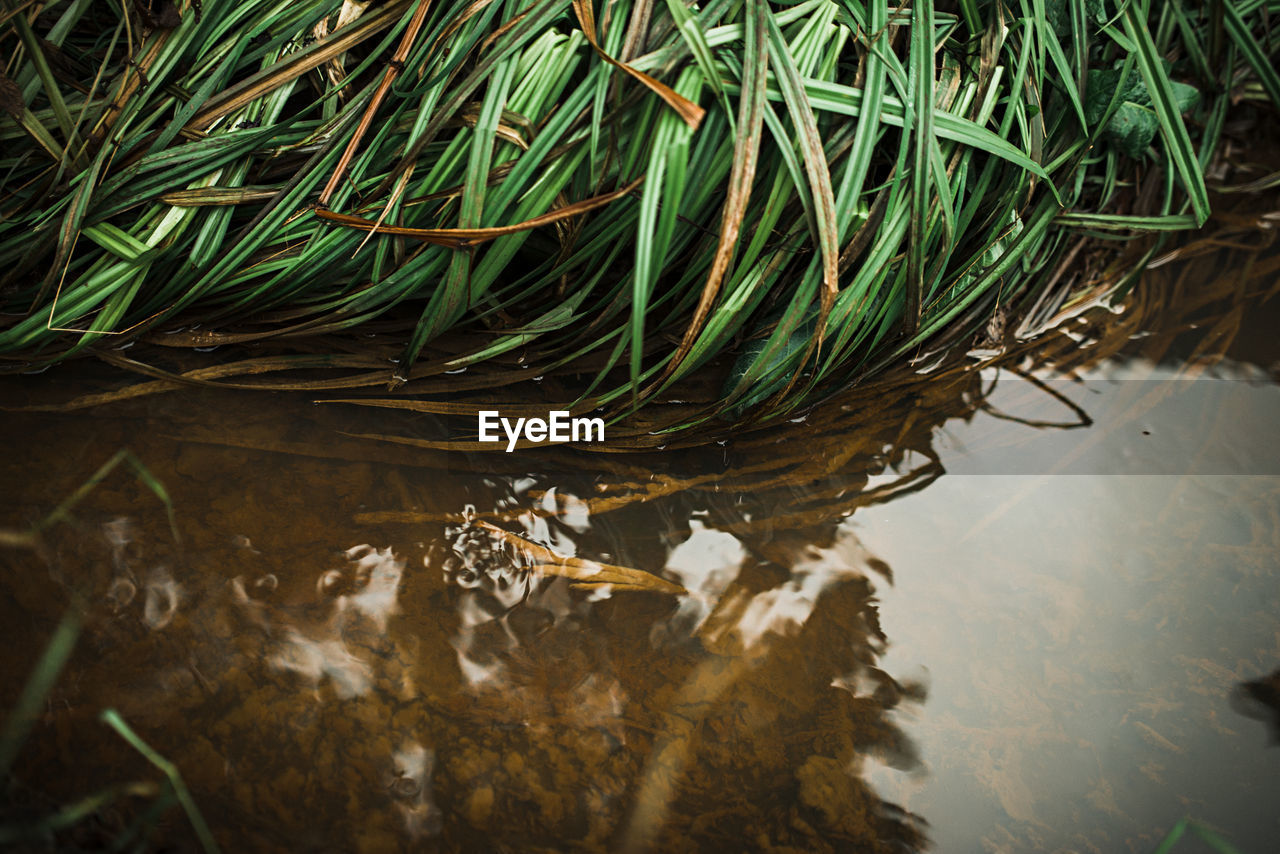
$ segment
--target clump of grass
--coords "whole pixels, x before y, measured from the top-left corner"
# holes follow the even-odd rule
[[[382,380],[420,380],[484,363],[549,371],[580,365],[582,402],[625,409],[652,399],[722,356],[736,359],[716,403],[701,415],[785,412],[922,348],[968,336],[1003,311],[1062,305],[1073,279],[1053,266],[1081,233],[1111,238],[1198,227],[1210,214],[1204,176],[1234,105],[1280,99],[1276,41],[1264,23],[1275,2],[1121,3],[1106,0],[888,4],[885,0],[710,0],[698,7],[679,0],[445,0],[441,2],[330,0],[203,0],[18,5],[5,0],[3,106],[0,214],[0,357],[23,370],[139,340],[188,347],[357,332],[406,311],[412,319]]]

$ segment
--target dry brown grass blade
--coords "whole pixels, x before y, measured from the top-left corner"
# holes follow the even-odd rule
[[[734,157],[715,255],[694,314],[674,355],[667,364],[655,387],[676,372],[692,349],[718,295],[735,250],[753,184],[762,140],[768,60],[765,26],[761,23],[747,31],[754,36],[754,55],[758,57],[751,80],[743,80],[738,122],[742,130],[735,142]],[[747,14],[763,14],[763,6],[754,11],[748,9]]]
[[[326,206],[342,179],[352,158],[358,150],[365,134],[372,123],[374,117],[399,73],[404,69],[404,63],[431,6],[430,0],[419,0],[411,19],[392,58],[388,63],[379,86],[364,111],[361,120],[319,198],[319,205]]]
[[[639,589],[675,595],[688,593],[683,587],[642,570],[600,563],[576,557],[569,557],[487,522],[477,521],[475,525],[513,548],[527,564],[524,568],[530,571],[562,576],[594,587],[606,585],[615,586],[620,585],[626,589]]]
[[[460,28],[495,1],[496,0],[475,0],[459,14],[445,28],[437,39],[435,47],[439,47],[447,43]],[[515,16],[500,26],[481,44],[479,52],[483,53],[499,38],[503,36],[528,15],[528,8]]]
[[[341,29],[359,18],[366,10],[372,0],[343,0],[336,20],[331,27],[328,18],[322,18],[313,29],[312,36],[318,41],[327,38],[332,31]],[[346,76],[344,57],[340,56],[326,64],[323,73],[331,87],[337,88]],[[340,93],[338,98],[345,100],[344,93]]]
[[[227,377],[254,375],[281,371],[336,367],[367,368],[377,361],[361,356],[289,356],[254,358],[178,373],[174,373],[107,351],[96,354],[103,360],[131,372],[153,377],[153,381],[137,383],[117,390],[81,395],[63,403],[10,408],[14,411],[68,412],[175,390],[184,386],[264,390],[320,391],[376,386],[385,382],[386,370],[312,381],[291,381],[252,383],[216,382]]]
[[[505,441],[490,443],[478,443],[475,439],[457,440],[433,440],[385,434],[342,433],[346,436],[394,443],[412,447],[434,450],[475,453],[494,452],[501,453],[506,451],[507,445]],[[522,439],[515,444],[515,449],[538,448],[552,447],[563,443],[546,442],[536,443]],[[588,449],[593,446],[583,446]]]
[[[546,416],[549,408],[548,404],[505,404],[488,401],[465,402],[414,400],[379,398],[348,398],[344,399],[324,399],[313,401],[319,404],[350,404],[403,410],[407,411],[475,418],[480,410],[499,410],[505,415],[522,416]],[[592,401],[586,401],[566,410],[575,415],[594,409]]]
[[[125,104],[143,83],[152,65],[161,55],[170,30],[158,30],[158,36],[146,54],[137,60],[130,62],[129,67],[121,76],[119,85],[112,101],[103,112],[89,136],[95,140],[105,140],[110,129],[121,114]],[[125,16],[127,23],[127,10]]]
[[[175,374],[110,351],[103,351],[96,354],[103,360],[131,371],[174,381],[181,381],[188,377],[200,380],[214,380],[227,377],[253,375],[284,371],[317,368],[365,368],[381,367],[381,361],[375,357],[364,355],[289,355],[249,358],[188,372],[183,374]]]
[[[896,164],[890,171],[885,186],[876,194],[867,218],[855,232],[841,252],[838,263],[838,274],[843,276],[871,242],[872,237],[877,233],[888,209],[889,195],[889,187],[896,172]],[[863,307],[872,296],[869,292],[863,298],[857,310],[861,311]]]
[[[355,514],[353,518],[356,523],[373,525],[392,524],[407,524],[411,525],[432,524],[460,524],[470,520],[483,519],[507,522],[513,522],[521,517],[531,514],[535,516],[550,516],[555,514],[540,508],[470,514],[458,512],[388,511],[368,511]]]
[[[167,348],[205,348],[247,343],[272,338],[285,338],[300,334],[321,330],[323,326],[322,319],[309,319],[300,323],[285,326],[281,326],[263,331],[237,333],[203,329],[187,329],[144,334],[141,339],[148,343]]]
[[[614,192],[580,201],[526,221],[506,226],[479,228],[426,229],[391,226],[381,226],[376,222],[361,217],[339,213],[319,208],[315,212],[319,218],[360,230],[369,231],[376,230],[385,235],[406,237],[453,248],[465,248],[478,245],[500,237],[551,224],[597,209],[629,194],[641,184],[643,177]]]
[[[497,136],[511,143],[524,151],[528,151],[536,130],[533,124],[527,117],[503,108],[496,130]],[[447,124],[474,128],[478,122],[481,107],[479,103],[473,103],[463,108],[458,114],[455,120]],[[491,170],[490,179],[494,179]]]
[[[151,381],[136,384],[114,391],[80,395],[68,401],[56,404],[42,404],[14,407],[0,407],[3,411],[26,412],[68,412],[174,390],[181,387],[180,383],[165,381]]]
[[[36,5],[36,0],[25,0],[27,1],[6,9],[0,14],[0,26],[2,26],[15,16],[26,11],[29,8]]]
[[[570,588],[576,590],[594,590],[606,587],[613,592],[636,591],[648,591],[653,589],[643,585],[636,585],[621,583],[570,582]]]
[[[646,434],[617,436],[611,433],[608,442],[583,443],[571,446],[576,450],[602,455],[626,454],[631,452],[664,449],[674,450],[701,446],[705,441],[700,438],[691,438],[685,441],[672,441],[668,437]],[[505,441],[480,443],[474,439],[433,440],[388,434],[354,433],[342,433],[346,436],[394,443],[406,446],[434,450],[464,452],[473,454],[494,453],[505,453],[508,446]],[[547,449],[566,444],[547,441],[537,443],[522,438],[514,446],[514,450],[535,449]]]
[[[429,450],[478,453],[488,450],[501,451],[505,449],[505,443],[495,443],[491,446],[478,444],[475,440],[432,440],[386,434],[352,433],[343,432],[342,435],[352,438],[367,439]],[[534,446],[526,441],[516,445],[517,448]]]
[[[681,117],[691,129],[696,131],[705,115],[705,110],[677,93],[669,87],[649,75],[611,57],[603,49],[598,42],[591,0],[573,0],[572,4],[582,31],[595,52],[601,59],[631,76],[656,94]]]
[[[213,122],[286,83],[295,79],[345,53],[355,46],[393,25],[413,0],[397,0],[363,17],[349,27],[336,31],[331,37],[291,55],[289,59],[253,75],[216,96],[185,127],[186,131],[202,132]]]
[[[655,500],[702,486],[713,485],[724,478],[719,473],[688,478],[674,478],[664,475],[654,481],[645,483],[637,482],[619,484],[616,495],[583,498],[576,499],[585,505],[590,516],[596,516],[636,504]],[[538,500],[542,499],[547,493],[537,490],[529,492],[529,497]],[[568,498],[557,491],[554,495],[558,505],[566,503]]]
[[[838,501],[827,502],[803,511],[775,515],[765,518],[718,524],[718,529],[737,535],[750,535],[771,534],[778,531],[803,529],[821,525],[834,518],[852,515],[857,508],[886,503],[893,499],[922,489],[943,475],[944,469],[940,464],[931,461],[901,475],[890,483],[850,495],[845,495],[843,490],[833,491],[842,496]]]
[[[173,191],[159,196],[158,201],[178,207],[227,206],[266,201],[278,194],[278,188],[247,187],[211,187]]]
[[[425,453],[412,455],[408,460],[391,450],[364,443],[318,443],[314,441],[294,441],[247,434],[242,431],[228,431],[218,434],[205,433],[198,428],[186,428],[181,435],[157,434],[184,443],[196,443],[219,447],[243,449],[264,453],[361,463],[372,463],[402,467],[414,467],[437,470],[448,470],[451,464],[450,455]]]

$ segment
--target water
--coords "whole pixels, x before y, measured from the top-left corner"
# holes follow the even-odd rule
[[[12,412],[4,418],[0,527],[18,531],[41,520],[119,448],[129,447],[172,497],[177,541],[161,499],[124,465],[111,473],[33,548],[0,548],[0,637],[5,647],[0,699],[11,710],[29,671],[77,594],[89,602],[75,652],[22,746],[6,796],[3,826],[18,829],[109,786],[164,778],[97,717],[108,706],[177,767],[223,850],[1150,851],[1184,814],[1219,830],[1245,853],[1274,850],[1280,782],[1265,709],[1239,687],[1280,667],[1280,462],[1273,306],[1254,295],[1189,310],[1147,294],[1141,318],[1097,316],[999,365],[851,395],[796,421],[702,449],[640,456],[543,451],[485,454],[433,451],[353,437],[366,433],[438,438],[447,425],[428,416],[311,403],[313,396],[185,389],[71,414]],[[54,847],[103,848],[147,812],[158,787],[116,792],[106,807],[55,836]],[[109,378],[90,367],[4,381],[0,399],[14,407],[101,389]],[[175,805],[148,832],[151,847],[193,848],[192,826]],[[591,562],[647,572],[632,590],[591,583]],[[1143,334],[1121,348],[1104,331],[1136,321]],[[514,533],[555,552],[535,559]]]

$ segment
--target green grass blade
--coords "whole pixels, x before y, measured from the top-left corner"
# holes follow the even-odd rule
[[[1280,75],[1277,71],[1274,57],[1268,57],[1264,52],[1261,45],[1254,39],[1237,6],[1232,0],[1222,0],[1221,6],[1225,25],[1225,29],[1252,69],[1258,76],[1263,88],[1271,99],[1274,106],[1280,110]]]
[[[724,278],[733,259],[751,195],[762,141],[766,101],[768,46],[765,18],[767,11],[764,0],[747,0],[745,12],[745,48],[737,128],[739,132],[734,135],[733,163],[725,198],[715,254],[696,308],[667,372],[674,373],[692,349],[718,295]]]
[[[705,33],[696,19],[681,0],[666,0],[666,5],[674,20],[681,36],[689,47],[698,66],[717,99],[722,105],[726,115],[732,122],[733,114],[710,47],[707,41]]]
[[[39,717],[51,690],[73,650],[81,628],[80,603],[75,602],[62,618],[31,673],[14,707],[10,712],[0,735],[0,779],[7,779],[15,759],[31,728]]]
[[[766,28],[770,55],[776,71],[778,84],[797,134],[808,181],[808,188],[817,228],[816,238],[822,263],[821,317],[815,335],[816,339],[821,340],[826,317],[838,291],[838,275],[839,237],[836,221],[834,195],[828,166],[813,111],[799,73],[780,28],[772,17],[766,16]]]
[[[134,732],[115,709],[109,708],[100,713],[99,718],[165,775],[178,800],[191,823],[201,846],[207,854],[216,854],[220,850],[209,828],[186,787],[179,771],[175,765],[157,752]]]
[[[1145,22],[1140,18],[1137,6],[1131,3],[1123,10],[1122,17],[1125,34],[1136,46],[1137,63],[1151,97],[1153,109],[1156,113],[1169,158],[1173,163],[1189,196],[1198,226],[1203,224],[1211,213],[1202,171],[1158,51]]]
[[[913,92],[911,117],[913,145],[911,175],[912,207],[908,263],[908,277],[904,317],[904,331],[908,336],[914,334],[919,325],[924,284],[927,232],[933,175],[929,155],[935,142],[933,132],[935,70],[933,48],[933,3],[913,3],[909,50],[910,59],[908,88]],[[939,195],[945,194],[945,189],[939,187]]]

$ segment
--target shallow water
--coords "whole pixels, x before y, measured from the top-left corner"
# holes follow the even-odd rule
[[[11,710],[26,677],[75,595],[88,602],[76,650],[22,747],[6,797],[3,826],[15,829],[113,784],[163,778],[97,716],[108,706],[177,767],[223,850],[1150,851],[1184,814],[1215,828],[1245,852],[1271,851],[1280,828],[1274,713],[1240,688],[1280,668],[1280,394],[1272,306],[1259,304],[1206,364],[1202,330],[1186,330],[1153,362],[1141,341],[1066,378],[994,367],[912,390],[920,405],[835,401],[806,420],[704,450],[636,457],[551,451],[486,454],[440,453],[350,437],[359,433],[440,434],[432,418],[310,403],[314,396],[185,390],[69,414],[11,412],[4,418],[0,527],[17,531],[40,521],[119,448],[128,447],[171,495],[177,540],[159,498],[125,466],[112,472],[34,549],[0,549],[0,639],[5,644],[0,699]],[[531,569],[530,553],[482,522],[589,561],[641,570],[682,586],[682,593],[612,588]],[[39,847],[105,847],[146,811],[154,793],[129,793]],[[109,380],[87,369],[3,381],[0,400],[17,407],[100,388]],[[178,806],[170,806],[149,838],[154,847],[194,848],[194,832]]]

